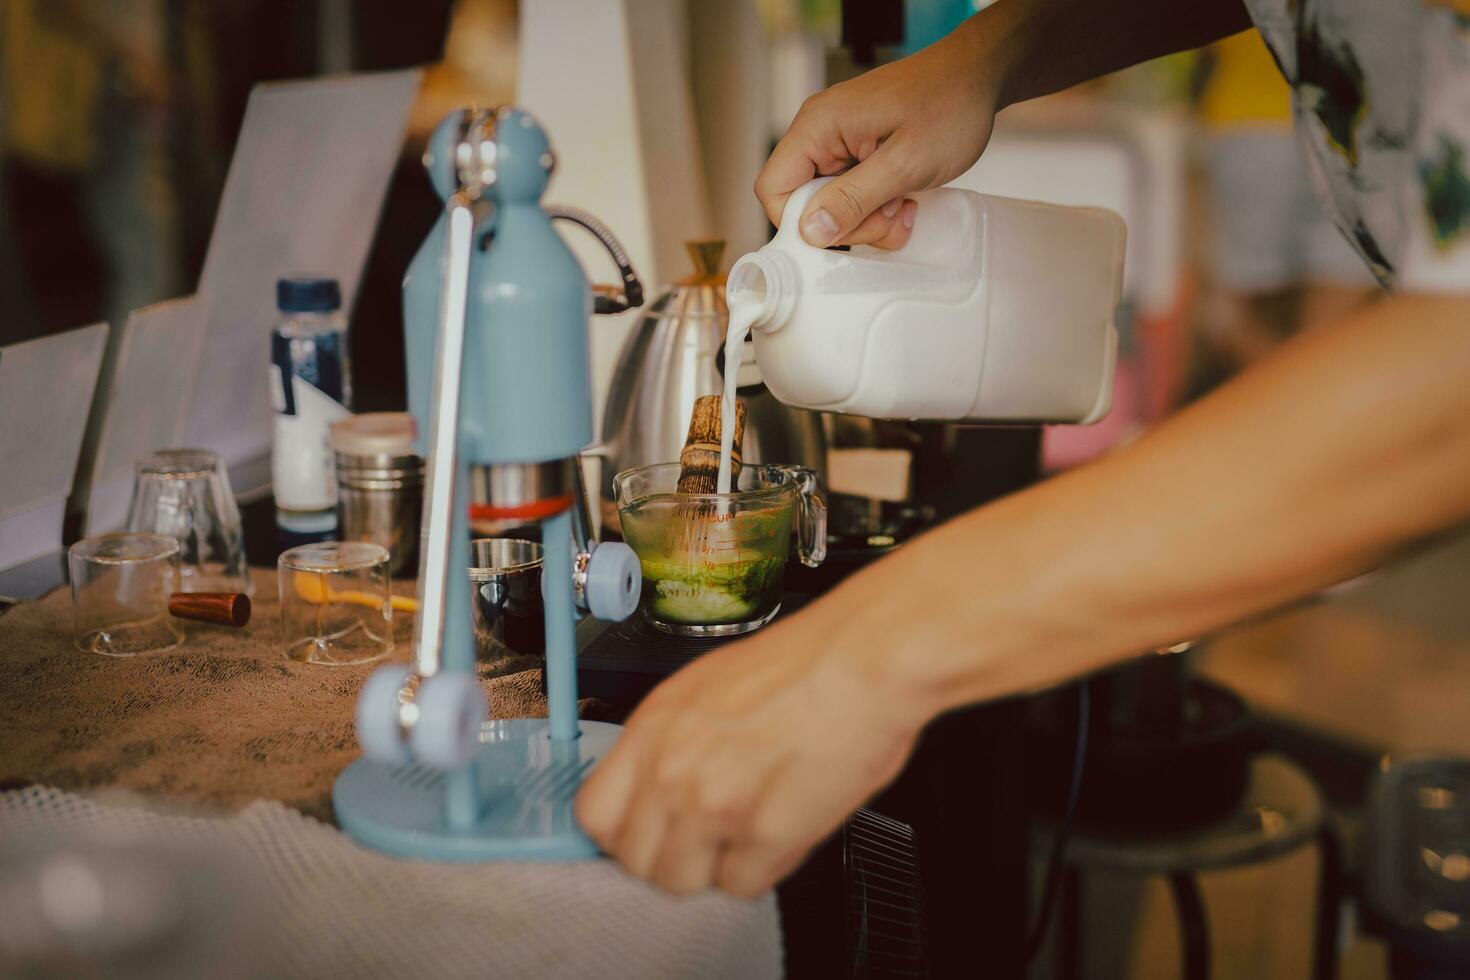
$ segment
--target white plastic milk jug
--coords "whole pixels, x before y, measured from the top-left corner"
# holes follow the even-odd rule
[[[1125,224],[1113,211],[1017,200],[948,187],[917,193],[918,210],[909,243],[894,252],[859,245],[845,252],[806,245],[798,230],[799,217],[813,192],[831,178],[818,178],[791,194],[779,230],[766,246],[737,260],[727,279],[732,332],[740,319],[750,319],[756,361],[768,387],[781,402],[797,407],[880,418],[1091,423],[1109,411],[1118,338],[1113,320],[1122,289]]]

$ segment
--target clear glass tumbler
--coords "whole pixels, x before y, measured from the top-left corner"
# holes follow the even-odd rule
[[[613,480],[623,538],[639,557],[643,575],[642,610],[653,627],[672,634],[713,636],[746,633],[767,624],[779,611],[784,572],[795,527],[799,560],[815,568],[826,554],[826,504],[814,472],[798,466],[748,464],[740,470],[736,491],[728,494],[678,494],[679,463],[646,465],[621,472]]]
[[[298,546],[283,553],[278,560],[278,571],[283,649],[287,659],[318,664],[345,665],[368,663],[388,657],[394,650],[388,550],[379,545],[365,542],[323,542]]]
[[[239,511],[219,454],[204,449],[168,449],[155,452],[137,462],[135,480],[127,525],[129,530],[169,535],[178,541],[180,548],[181,591],[210,591],[254,593],[245,555]]]
[[[149,533],[117,532],[83,539],[70,546],[68,560],[73,605],[75,645],[84,652],[121,657],[165,651],[179,646],[184,635],[168,610],[169,595],[178,590],[180,547],[173,537]]]

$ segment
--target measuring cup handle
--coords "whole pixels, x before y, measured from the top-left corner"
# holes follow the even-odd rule
[[[816,473],[807,467],[785,466],[781,468],[796,480],[800,493],[797,519],[798,555],[803,564],[809,567],[817,567],[825,560],[827,548],[827,502]]]

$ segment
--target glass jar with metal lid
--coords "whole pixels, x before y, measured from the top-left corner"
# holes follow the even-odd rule
[[[337,483],[339,534],[343,541],[368,541],[385,547],[391,555],[389,567],[391,575],[416,574],[425,463],[414,451],[416,428],[412,415],[401,412],[359,414],[332,424],[328,440],[335,457]]]

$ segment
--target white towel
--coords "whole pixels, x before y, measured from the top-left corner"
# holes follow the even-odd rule
[[[679,900],[629,878],[608,861],[458,865],[396,859],[367,850],[336,830],[274,801],[258,801],[227,817],[162,812],[131,800],[85,797],[49,788],[34,787],[0,793],[0,975],[31,965],[69,929],[104,976],[252,976],[320,978],[604,978],[745,980],[781,976],[782,946],[774,896],[748,902],[713,893]],[[126,931],[167,937],[168,942],[128,943]],[[58,975],[80,974],[52,959]]]

